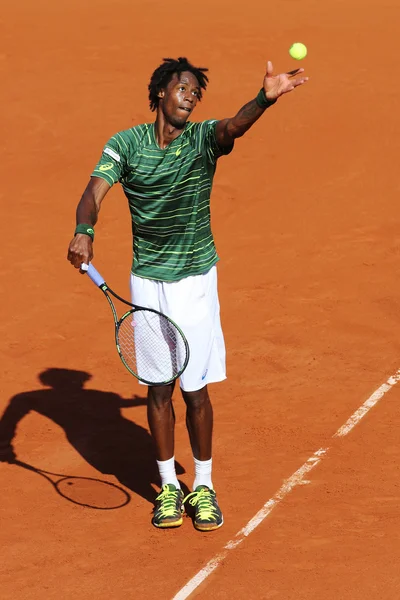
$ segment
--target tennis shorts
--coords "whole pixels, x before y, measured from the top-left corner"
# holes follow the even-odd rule
[[[223,381],[226,377],[226,356],[224,339],[220,319],[220,308],[217,287],[217,269],[214,265],[209,271],[201,275],[189,276],[176,282],[166,282],[147,279],[131,274],[131,289],[132,303],[157,310],[168,316],[180,327],[187,339],[190,352],[189,363],[180,378],[180,387],[185,391],[196,391],[208,384]]]

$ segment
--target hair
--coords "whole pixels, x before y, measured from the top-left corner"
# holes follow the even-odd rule
[[[208,69],[194,66],[184,57],[179,57],[178,59],[164,58],[162,63],[153,73],[148,86],[149,94],[150,110],[154,112],[157,108],[159,103],[159,99],[158,95],[161,89],[165,89],[168,84],[171,80],[174,74],[180,75],[183,72],[187,71],[192,73],[198,80],[200,88],[198,99],[201,100],[202,96],[202,89],[206,90],[208,79],[207,75],[204,74]]]

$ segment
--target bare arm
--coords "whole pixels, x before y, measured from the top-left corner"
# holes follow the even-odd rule
[[[272,63],[268,61],[267,68],[262,87],[263,93],[243,106],[234,117],[222,120],[217,123],[216,130],[216,136],[219,146],[224,147],[231,146],[236,138],[241,137],[258,120],[268,107],[275,103],[280,96],[291,91],[308,80],[307,76],[293,81],[291,78],[303,72],[305,69],[296,69],[288,73],[281,74],[274,76]]]
[[[76,224],[86,224],[93,228],[97,221],[102,201],[111,187],[104,179],[92,176],[78,204],[76,212]],[[81,233],[77,233],[71,241],[69,245],[67,258],[75,268],[79,269],[82,263],[88,264],[93,259],[93,243],[92,239],[89,235]]]
[[[235,139],[244,135],[249,128],[258,120],[265,111],[267,107],[263,108],[258,105],[255,99],[253,99],[242,107],[237,114],[233,118],[229,118],[218,121],[216,128],[216,134],[217,142],[220,147],[225,147],[232,146]]]

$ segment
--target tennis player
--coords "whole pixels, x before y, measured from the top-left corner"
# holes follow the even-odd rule
[[[210,194],[218,159],[232,151],[235,139],[242,136],[279,98],[307,81],[306,77],[292,78],[302,73],[303,69],[277,75],[273,75],[273,66],[269,61],[261,90],[231,118],[194,122],[189,119],[208,84],[207,69],[193,66],[187,58],[165,59],[152,75],[148,86],[151,111],[155,112],[155,120],[117,133],[106,144],[77,207],[77,226],[68,250],[68,260],[77,268],[93,259],[94,228],[103,199],[114,184],[120,181],[128,201],[132,220],[133,244],[133,260],[131,274],[132,303],[162,311],[178,324],[187,338],[190,349],[190,361],[180,380],[181,393],[186,404],[186,422],[193,454],[195,475],[192,493],[185,498],[176,475],[174,455],[174,434],[175,416],[172,401],[173,385],[148,386],[148,423],[155,443],[157,462],[161,480],[161,490],[156,499],[152,522],[158,528],[176,527],[181,525],[186,500],[194,509],[194,526],[201,531],[215,530],[223,524],[223,516],[219,506],[212,478],[212,447],[213,411],[208,392],[208,384],[223,381],[226,377],[224,340],[220,320],[220,309],[217,290],[217,254],[210,224]]]

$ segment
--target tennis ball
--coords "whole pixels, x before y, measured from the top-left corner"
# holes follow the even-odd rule
[[[306,57],[307,53],[307,48],[303,43],[297,42],[293,44],[292,45],[289,50],[289,53],[291,57],[297,60],[300,60]]]

